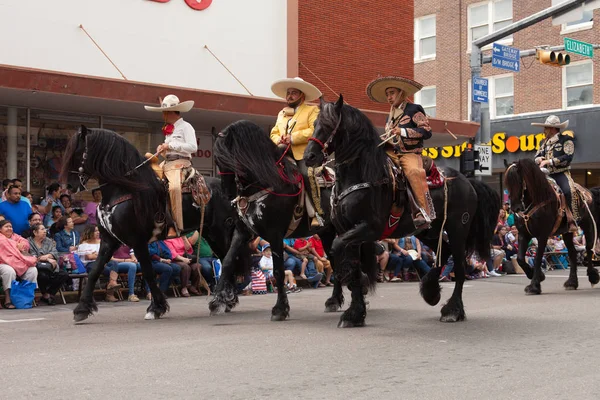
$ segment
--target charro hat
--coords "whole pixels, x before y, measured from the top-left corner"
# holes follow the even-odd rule
[[[411,79],[393,76],[388,76],[386,77],[379,77],[369,83],[366,89],[367,94],[370,99],[376,102],[383,103],[387,103],[386,89],[391,87],[400,89],[405,92],[407,96],[412,96],[421,89],[423,85]]]
[[[313,101],[321,97],[322,95],[321,91],[316,87],[310,83],[305,81],[298,77],[294,78],[289,78],[278,80],[273,83],[271,87],[272,92],[277,96],[284,99],[286,98],[287,90],[291,88],[296,89],[304,93],[306,101]]]
[[[569,119],[563,122],[560,121],[559,117],[554,115],[549,115],[544,123],[531,123],[532,126],[553,127],[551,128],[566,129],[569,123]]]
[[[194,101],[189,101],[181,102],[177,96],[170,94],[165,97],[162,101],[160,107],[150,106],[144,106],[147,111],[158,112],[170,111],[187,112],[191,110],[194,104]]]

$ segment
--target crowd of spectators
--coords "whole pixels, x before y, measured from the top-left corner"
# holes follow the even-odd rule
[[[49,305],[55,305],[54,295],[62,288],[75,288],[79,281],[70,277],[76,274],[85,274],[94,267],[100,249],[101,241],[96,219],[96,208],[101,199],[100,189],[92,192],[93,200],[83,204],[73,201],[70,191],[56,183],[50,185],[47,189],[47,196],[37,205],[30,193],[23,193],[21,180],[3,181],[2,201],[0,205],[0,284],[5,298],[0,307],[14,309],[10,296],[13,280],[23,280],[35,283],[41,294],[41,301]],[[155,242],[149,245],[153,268],[158,277],[159,288],[165,295],[171,286],[176,286],[174,292],[184,297],[202,294],[202,289],[209,294],[216,283],[214,264],[217,260],[205,239],[199,240],[199,232],[192,232],[186,236]],[[107,279],[105,300],[111,302],[120,301],[116,292],[127,282],[127,300],[131,302],[141,301],[136,293],[136,282],[142,282],[139,278],[141,267],[132,249],[122,245],[106,265],[103,274]],[[150,300],[149,288],[144,284],[146,296]],[[119,280],[126,275],[127,279]]]

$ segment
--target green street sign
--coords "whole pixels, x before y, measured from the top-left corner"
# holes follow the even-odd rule
[[[565,50],[572,53],[592,58],[593,56],[593,46],[588,43],[576,40],[565,37],[564,40]]]

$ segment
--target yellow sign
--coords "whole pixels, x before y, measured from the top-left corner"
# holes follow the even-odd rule
[[[513,153],[519,151],[529,152],[537,150],[545,136],[543,133],[507,137],[505,132],[499,132],[493,135],[491,142],[484,144],[491,145],[492,153],[499,154],[506,152]],[[466,147],[468,142],[464,142],[463,144],[454,146],[447,146],[440,148],[425,148],[422,154],[436,160],[439,156],[444,158],[459,157]],[[572,131],[567,131],[562,134],[573,136]]]

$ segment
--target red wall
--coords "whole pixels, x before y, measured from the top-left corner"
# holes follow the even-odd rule
[[[368,83],[379,75],[397,75],[413,78],[413,1],[403,0],[367,0],[345,1],[323,0],[299,0],[299,53],[299,76],[316,85],[322,92],[326,100],[331,101],[336,99],[335,94],[309,72],[310,70],[335,91],[344,95],[344,99],[351,105],[360,108],[388,111],[390,107],[372,102],[366,95],[365,89]]]

